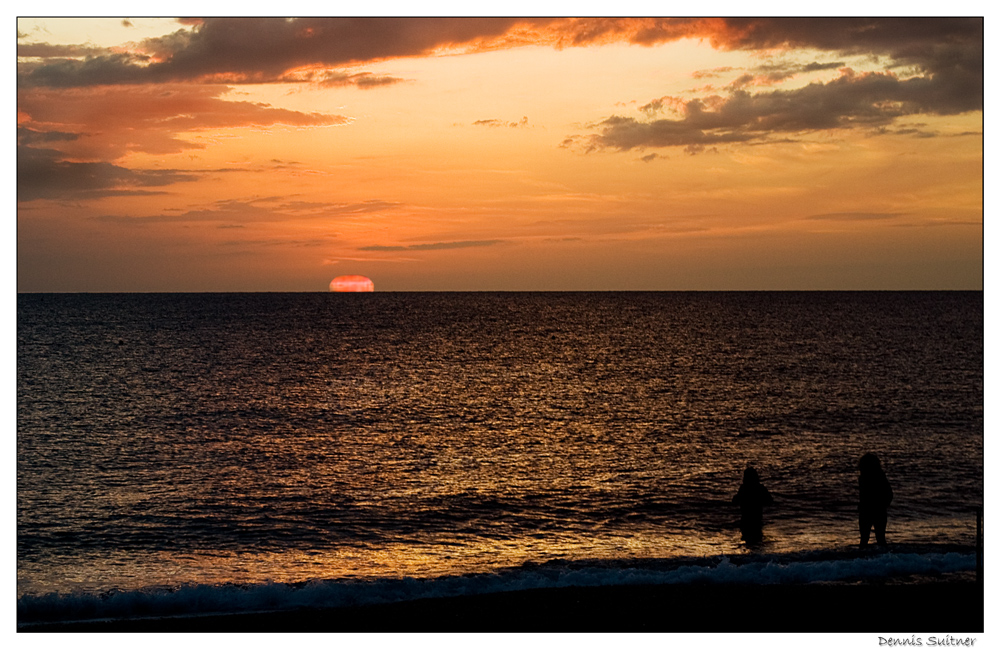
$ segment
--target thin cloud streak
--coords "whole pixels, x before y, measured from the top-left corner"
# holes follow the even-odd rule
[[[830,213],[818,214],[804,217],[804,220],[846,221],[869,221],[895,219],[905,215],[904,213],[892,212],[840,212],[838,213]]]
[[[141,217],[122,215],[103,215],[92,218],[97,221],[135,226],[159,223],[213,222],[225,222],[238,224],[249,223],[270,223],[309,219],[334,219],[353,215],[377,213],[395,209],[400,204],[378,200],[372,200],[355,203],[286,202],[268,206],[277,200],[275,198],[248,200],[228,200],[220,201],[210,208],[191,210],[177,214],[164,214]]]
[[[361,247],[357,250],[366,251],[384,251],[388,252],[397,251],[415,251],[438,250],[446,250],[477,247],[485,247],[498,245],[506,242],[503,240],[493,240],[463,241],[442,242],[425,244],[417,244],[401,246],[383,245],[376,245]]]

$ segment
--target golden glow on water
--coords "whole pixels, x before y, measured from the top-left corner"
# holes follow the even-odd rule
[[[131,589],[155,586],[173,587],[191,584],[259,584],[271,582],[293,584],[312,580],[428,578],[475,574],[556,560],[631,560],[677,558],[710,558],[736,554],[829,549],[843,545],[845,529],[833,529],[829,535],[803,535],[780,526],[766,525],[764,543],[749,549],[739,538],[738,530],[726,530],[713,535],[690,535],[666,530],[624,535],[595,534],[557,539],[543,535],[510,540],[471,538],[459,542],[438,544],[426,543],[373,548],[350,547],[264,552],[157,553],[150,555],[121,552],[87,561],[82,570],[79,563],[48,567],[43,574],[18,566],[18,593],[74,590],[99,593],[107,582]]]
[[[807,550],[851,549],[843,540],[853,534],[852,519],[823,533],[778,523],[766,523],[763,543],[749,548],[739,538],[739,532],[733,529],[706,536],[654,530],[632,535],[604,535],[597,533],[589,537],[568,538],[562,543],[541,537],[506,541],[479,538],[460,543],[408,545],[378,549],[351,547],[265,552],[158,553],[149,555],[121,552],[87,560],[83,571],[79,562],[48,567],[43,574],[18,566],[18,594],[58,591],[102,592],[110,582],[121,588],[134,589],[156,586],[174,587],[192,584],[254,584],[275,583],[294,584],[313,580],[427,578],[474,574],[555,560],[630,560],[696,557],[720,560],[726,555],[795,552]],[[916,542],[933,543],[945,535],[967,534],[976,525],[974,519],[937,519],[925,521],[925,532],[912,537]]]

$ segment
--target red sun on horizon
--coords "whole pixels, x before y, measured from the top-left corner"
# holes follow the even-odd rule
[[[329,285],[330,292],[374,292],[374,283],[370,278],[359,275],[347,275],[334,278]]]

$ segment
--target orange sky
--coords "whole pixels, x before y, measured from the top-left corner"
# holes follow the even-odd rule
[[[40,19],[18,20],[18,141],[17,286],[19,291],[324,291],[336,275],[366,275],[380,291],[466,290],[983,289],[983,22],[975,19],[446,19]]]

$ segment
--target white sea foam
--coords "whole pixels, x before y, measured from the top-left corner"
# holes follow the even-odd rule
[[[795,584],[850,580],[865,580],[912,575],[937,575],[976,569],[976,555],[962,552],[886,553],[867,556],[846,556],[834,554],[773,555],[750,558],[725,556],[688,562],[649,562],[643,565],[626,565],[607,562],[533,564],[500,572],[426,579],[403,578],[397,579],[312,581],[304,584],[212,585],[200,584],[171,589],[149,589],[109,592],[101,595],[85,594],[25,596],[18,600],[18,626],[47,622],[205,615],[378,604],[425,598],[462,596],[542,588],[669,584]]]

